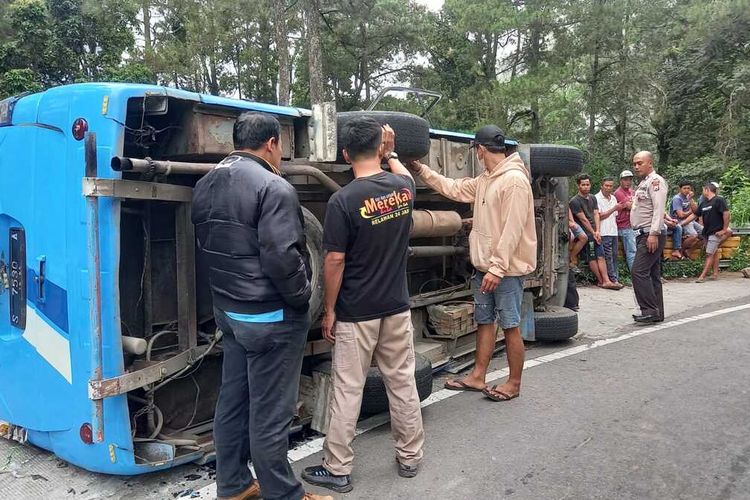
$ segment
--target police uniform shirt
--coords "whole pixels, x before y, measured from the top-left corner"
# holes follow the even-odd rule
[[[661,234],[664,227],[664,221],[665,207],[668,191],[668,187],[666,181],[653,170],[638,186],[633,197],[633,204],[630,215],[631,227],[635,230],[641,229],[648,230],[649,234]]]

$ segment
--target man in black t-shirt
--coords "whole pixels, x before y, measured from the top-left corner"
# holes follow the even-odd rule
[[[720,255],[719,248],[724,241],[733,235],[729,228],[730,220],[730,211],[724,198],[717,195],[717,188],[714,182],[706,182],[703,187],[703,195],[700,202],[692,214],[685,220],[684,224],[688,224],[698,218],[702,219],[703,231],[703,237],[706,241],[706,262],[703,270],[696,282],[703,283],[707,278],[708,273],[712,270],[712,276],[708,279],[713,280],[718,279]]]
[[[586,234],[588,241],[587,245],[583,247],[579,256],[583,260],[588,263],[591,271],[597,279],[597,286],[607,289],[617,290],[621,289],[623,285],[615,284],[609,279],[605,259],[605,254],[600,233],[600,223],[598,203],[595,196],[590,194],[591,180],[588,174],[583,173],[576,178],[578,192],[569,202],[569,207],[577,223]]]
[[[341,129],[339,137],[345,160],[352,164],[355,180],[330,197],[324,222],[323,246],[327,252],[324,267],[325,308],[322,328],[324,337],[334,344],[332,368],[333,388],[329,428],[325,439],[323,465],[305,469],[302,478],[310,483],[344,493],[352,490],[351,475],[353,456],[351,444],[354,438],[364,386],[373,356],[382,374],[388,389],[392,431],[396,440],[398,472],[401,477],[415,477],[423,453],[424,435],[419,398],[415,380],[415,361],[406,268],[413,207],[416,188],[412,177],[393,151],[395,134],[387,125],[382,127],[370,117],[348,121]],[[381,159],[386,159],[391,172],[382,171]]]

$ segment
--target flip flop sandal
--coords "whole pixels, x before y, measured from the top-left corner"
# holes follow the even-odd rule
[[[482,392],[487,398],[493,401],[498,402],[502,402],[509,401],[520,396],[520,392],[514,395],[509,395],[501,391],[499,391],[494,388],[485,388]]]
[[[444,388],[450,390],[454,391],[477,392],[482,392],[486,389],[479,389],[468,385],[460,380],[449,380],[444,383]]]

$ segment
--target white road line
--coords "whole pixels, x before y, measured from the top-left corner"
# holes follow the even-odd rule
[[[554,361],[576,355],[586,351],[643,335],[710,318],[739,311],[750,309],[750,303],[718,310],[642,328],[616,337],[594,341],[588,344],[580,345],[527,360],[524,365],[524,370]],[[288,456],[290,463],[296,462],[322,451],[324,438],[318,438],[301,445],[289,451]],[[389,422],[388,414],[384,413],[362,421],[358,425],[356,434],[359,435]],[[457,395],[462,392],[443,389],[432,394],[420,404],[423,408]],[[197,491],[202,497],[211,498],[216,497],[216,484],[214,483]],[[508,376],[508,369],[504,368],[488,373],[487,380],[494,381]]]

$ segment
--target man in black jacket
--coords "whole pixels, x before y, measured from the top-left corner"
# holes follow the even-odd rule
[[[300,373],[307,333],[309,327],[308,302],[311,295],[302,214],[295,189],[280,176],[281,151],[280,124],[272,115],[245,112],[235,123],[233,139],[236,150],[195,185],[192,214],[199,246],[208,264],[216,324],[223,333],[223,364],[222,383],[214,420],[214,436],[217,459],[217,486],[219,499],[243,500],[260,496],[260,489],[247,466],[250,454],[266,500],[316,498],[306,495],[291,469],[287,459],[289,429],[297,399]]]

